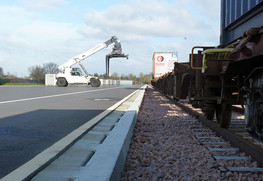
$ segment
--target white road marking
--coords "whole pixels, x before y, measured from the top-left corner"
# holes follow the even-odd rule
[[[111,99],[109,99],[93,99],[96,101],[107,101]]]
[[[106,110],[87,122],[54,144],[37,155],[33,158],[16,169],[1,179],[1,181],[13,181],[28,180],[28,177],[39,169],[44,165],[50,162],[54,161],[54,159],[64,151],[67,150],[68,146],[74,144],[74,141],[79,138],[89,130],[92,126],[96,124],[114,110],[138,91],[141,89],[138,89],[115,104]],[[81,91],[84,92],[91,92],[89,91]]]
[[[11,103],[20,102],[34,100],[40,99],[51,98],[55,97],[66,96],[70,95],[79,94],[91,92],[100,91],[114,89],[122,88],[124,86],[119,86],[121,87],[117,87],[102,89],[97,89],[93,90],[83,91],[68,93],[53,95],[46,96],[36,97],[31,98],[19,99],[15,100],[5,101],[0,102],[0,104],[4,104]],[[129,85],[128,87],[130,87]]]

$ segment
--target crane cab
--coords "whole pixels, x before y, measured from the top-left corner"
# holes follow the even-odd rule
[[[79,76],[83,75],[81,69],[79,68],[72,68],[70,73],[71,73],[72,76]]]

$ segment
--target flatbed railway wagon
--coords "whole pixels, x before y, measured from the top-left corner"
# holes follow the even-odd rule
[[[263,0],[251,1],[221,0],[221,8],[220,45],[216,47],[203,47],[201,46],[193,47],[188,63],[175,63],[173,72],[168,75],[164,75],[158,79],[154,79],[152,83],[154,86],[178,100],[188,98],[193,107],[201,108],[207,119],[212,120],[216,116],[217,122],[221,127],[228,128],[231,120],[232,108],[233,105],[242,105],[245,109],[245,117],[247,129],[253,136],[263,139],[263,20]]]
[[[201,108],[206,118],[212,120],[216,114],[217,123],[222,127],[228,128],[231,121],[232,105],[241,105],[245,107],[245,116],[248,132],[261,138],[263,137],[263,27],[260,28],[253,28],[245,32],[242,38],[226,46],[221,45],[217,47],[200,47],[202,46],[193,47],[189,63],[175,63],[173,72],[162,76],[157,80],[153,80],[152,84],[159,89],[178,100],[187,98],[194,108]],[[198,50],[196,54],[194,50]]]

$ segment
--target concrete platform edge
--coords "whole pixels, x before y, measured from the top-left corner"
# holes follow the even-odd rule
[[[104,141],[98,148],[93,156],[89,161],[86,166],[82,167],[82,168],[78,174],[74,176],[75,180],[81,180],[85,181],[89,180],[92,181],[96,180],[97,181],[120,180],[122,170],[123,170],[130,144],[133,133],[133,129],[136,123],[137,115],[138,112],[143,99],[144,94],[146,86],[141,87],[139,96],[135,100],[130,107],[122,117]]]

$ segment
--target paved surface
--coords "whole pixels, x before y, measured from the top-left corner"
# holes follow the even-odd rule
[[[137,89],[140,86],[134,86],[130,87],[124,86],[120,87],[116,86],[103,86],[99,88],[83,87],[69,87],[65,88],[51,87],[0,87],[0,178],[2,177],[32,158],[43,150],[51,145],[83,124]]]
[[[91,181],[120,180],[121,172],[123,168],[125,161],[136,120],[138,110],[141,104],[144,93],[144,88],[142,88],[127,99],[121,101],[116,104],[120,105],[112,112],[101,120],[96,126],[92,128],[89,132],[79,139],[66,151],[49,165],[45,169],[40,171],[36,176],[32,178],[32,181],[42,181],[51,180],[62,181],[66,180]],[[27,171],[29,165],[24,168],[20,168],[11,174],[7,179],[7,177],[3,180],[22,180],[23,176],[17,177],[16,176]]]

